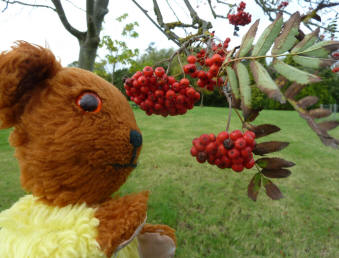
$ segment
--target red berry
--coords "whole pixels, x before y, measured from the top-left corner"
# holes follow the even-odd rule
[[[214,142],[210,142],[209,144],[208,142],[208,146],[207,144],[205,151],[206,149],[207,154],[212,155],[213,155],[217,153],[217,144]]]
[[[195,56],[191,55],[187,57],[187,62],[191,64],[195,64],[196,60],[197,60]]]
[[[225,156],[227,155],[227,151],[225,147],[223,145],[219,145],[218,147],[217,154],[218,157]]]
[[[222,57],[218,54],[214,54],[212,57],[213,63],[217,65],[218,66],[220,66],[222,63]]]
[[[234,131],[230,133],[230,136],[231,140],[235,141],[239,138],[243,136],[240,130],[234,130]]]
[[[216,138],[216,141],[218,145],[222,144],[221,145],[225,142],[223,141],[229,138],[229,136],[228,132],[224,131],[222,132],[220,132]]]
[[[207,145],[209,142],[209,135],[207,134],[202,134],[199,138],[200,141],[203,145]]]
[[[239,156],[233,159],[232,160],[232,164],[243,164],[244,160],[244,158],[243,158]]]
[[[239,172],[243,171],[244,167],[242,164],[233,164],[232,167],[233,170],[237,172]]]
[[[198,151],[194,145],[191,149],[191,155],[193,156],[197,156],[198,152]]]
[[[226,156],[222,156],[221,159],[221,163],[224,164],[225,168],[229,168],[231,165],[232,164],[230,159]]]
[[[252,148],[248,146],[244,148],[239,152],[241,152],[241,156],[245,159],[248,159],[250,156],[252,152]]]
[[[233,159],[237,158],[240,154],[239,150],[235,148],[234,148],[230,150],[229,149],[228,154],[229,158]]]
[[[165,73],[165,71],[163,67],[158,67],[155,69],[155,73],[157,77],[160,77],[164,75]]]
[[[252,159],[248,161],[245,165],[246,168],[249,169],[253,167],[255,163],[254,159]]]
[[[180,81],[180,85],[184,86],[185,87],[189,86],[189,80],[186,78],[182,78]]]
[[[203,163],[205,162],[207,158],[207,154],[204,152],[199,152],[196,157],[196,158],[199,163]]]
[[[168,90],[166,93],[166,98],[170,100],[172,100],[176,98],[176,95],[174,91],[172,90]]]
[[[171,85],[173,85],[176,81],[174,77],[172,76],[168,76],[168,83]]]
[[[251,134],[245,133],[243,137],[244,140],[246,141],[247,145],[252,145],[254,141],[254,139]]]
[[[210,135],[209,133],[210,142],[212,142],[216,141],[216,137],[212,132]]]
[[[244,138],[242,137],[241,137],[237,139],[234,144],[236,146],[234,147],[240,150],[246,147],[246,142]]]
[[[193,143],[196,148],[199,152],[201,152],[205,150],[205,146],[199,141],[201,140],[199,140]]]
[[[153,68],[149,66],[145,66],[143,69],[143,74],[148,77],[148,76],[152,76],[153,74]]]

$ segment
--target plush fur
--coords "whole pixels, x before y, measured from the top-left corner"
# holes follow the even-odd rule
[[[10,138],[10,144],[15,147],[15,153],[20,165],[22,187],[45,204],[61,209],[66,206],[83,204],[96,209],[95,216],[100,222],[97,228],[97,242],[108,257],[132,238],[141,230],[146,216],[148,194],[144,193],[113,199],[109,197],[120,188],[136,165],[141,146],[133,146],[130,137],[131,130],[140,132],[129,104],[119,90],[101,78],[90,72],[76,68],[62,68],[50,50],[23,42],[18,42],[11,51],[0,53],[0,128],[14,128]],[[86,112],[79,107],[76,100],[84,92],[94,93],[102,100],[102,109],[98,112]],[[164,226],[147,226],[144,231],[166,235],[175,243],[174,231]]]

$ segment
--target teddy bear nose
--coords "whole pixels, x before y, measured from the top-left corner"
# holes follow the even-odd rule
[[[131,130],[130,133],[130,143],[136,148],[140,147],[142,144],[142,136],[139,132],[135,130]]]

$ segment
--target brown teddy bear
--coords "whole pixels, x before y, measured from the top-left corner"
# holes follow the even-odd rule
[[[142,137],[129,104],[123,95],[112,85],[91,72],[76,68],[63,68],[53,55],[50,50],[24,42],[18,42],[11,51],[0,53],[0,128],[14,128],[10,136],[10,143],[15,149],[15,155],[19,161],[22,187],[33,194],[24,196],[10,208],[0,213],[0,258],[35,257],[173,257],[176,249],[174,230],[167,226],[145,224],[146,219],[148,191],[117,198],[110,198],[126,180],[128,176],[136,166],[142,143]]]

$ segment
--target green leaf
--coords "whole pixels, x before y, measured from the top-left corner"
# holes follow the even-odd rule
[[[258,194],[261,186],[261,173],[256,173],[251,180],[248,186],[248,197],[252,199],[254,201],[258,200],[257,199]]]
[[[257,160],[256,159],[256,164],[257,164],[262,168],[270,170],[273,169],[279,169],[285,167],[291,167],[295,165],[295,163],[279,158],[273,157],[275,158],[261,158]]]
[[[283,196],[281,192],[278,187],[274,184],[273,183],[272,181],[265,178],[263,178],[263,182],[266,192],[266,193],[270,198],[274,200],[278,200],[282,198],[283,198]]]
[[[252,96],[250,84],[250,79],[248,71],[245,65],[239,62],[235,64],[237,76],[238,78],[240,91],[241,99],[241,106],[244,118],[245,118],[245,121],[250,114],[251,110],[251,98]]]
[[[311,46],[318,40],[318,35],[320,30],[318,27],[316,30],[309,34],[305,35],[305,36],[302,41],[295,45],[291,51],[291,53],[295,53],[304,51],[306,49]]]
[[[276,71],[291,81],[294,81],[300,84],[308,84],[321,81],[321,79],[317,76],[298,69],[283,62],[275,58],[273,62],[273,66]]]
[[[275,41],[272,51],[272,54],[275,55],[281,54],[291,49],[297,41],[296,37],[299,33],[300,16],[299,12],[295,12],[290,18],[284,25],[283,31],[282,32]]]
[[[338,49],[339,49],[339,41],[321,41],[311,46],[305,50],[304,50],[302,54],[307,56],[323,58],[327,58],[329,54]]]
[[[283,23],[283,17],[281,13],[278,13],[276,18],[274,22],[267,27],[261,35],[254,47],[253,46],[252,56],[264,56],[270,48],[272,45],[274,41],[279,34]]]
[[[250,28],[243,38],[241,44],[239,51],[238,57],[242,57],[246,55],[248,53],[252,46],[257,30],[259,23],[259,18]]]
[[[332,65],[337,61],[333,59],[326,59],[310,57],[295,55],[297,56],[293,56],[293,60],[297,63],[305,67],[316,69],[323,67],[327,67]]]
[[[287,147],[290,144],[287,142],[271,141],[269,142],[265,142],[257,144],[256,145],[253,151],[254,154],[259,155],[263,155],[265,154],[279,151]]]
[[[233,95],[236,101],[239,101],[240,99],[241,98],[238,84],[238,80],[237,80],[235,71],[229,66],[227,66],[226,69],[228,78],[231,88]]]
[[[257,87],[269,97],[278,101],[281,103],[285,103],[286,102],[284,97],[279,88],[276,84],[272,79],[266,69],[257,61],[251,61],[250,63],[250,67],[256,82]]]

